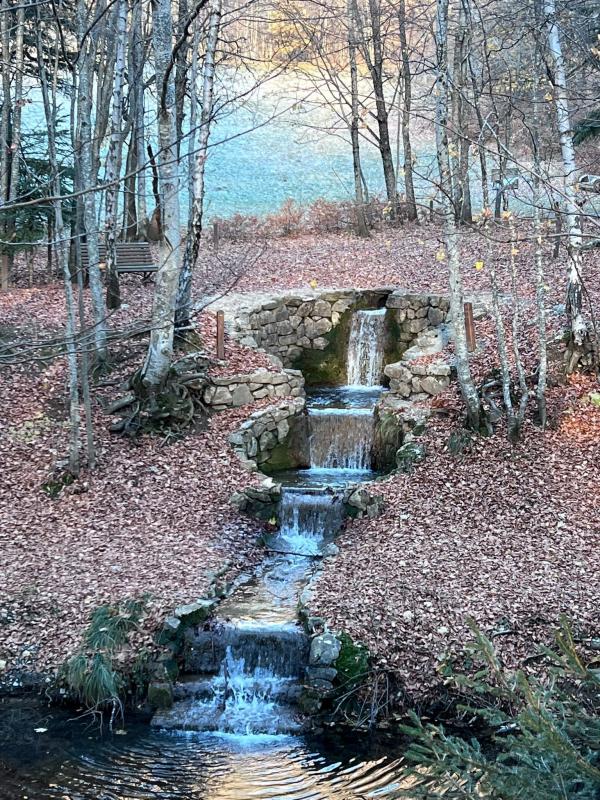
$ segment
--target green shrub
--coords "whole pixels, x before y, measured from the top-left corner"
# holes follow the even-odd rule
[[[450,734],[442,725],[426,724],[412,713],[412,723],[403,727],[403,731],[413,738],[406,757],[416,765],[412,776],[416,784],[398,796],[416,798],[463,798],[484,797],[496,800],[596,800],[600,797],[600,672],[593,663],[585,664],[577,649],[569,626],[564,620],[557,635],[555,650],[543,648],[540,654],[545,660],[545,669],[532,678],[521,671],[511,672],[502,666],[490,641],[473,625],[474,639],[470,649],[482,669],[473,675],[457,675],[454,682],[468,697],[477,698],[477,702],[461,706],[465,713],[483,722],[489,733],[483,745],[476,739]]]

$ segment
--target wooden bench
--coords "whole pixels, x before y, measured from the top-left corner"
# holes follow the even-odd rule
[[[158,268],[152,257],[149,242],[117,242],[116,247],[116,267],[117,273],[132,274],[142,274],[144,283],[149,280],[152,273],[156,272]],[[104,271],[106,265],[106,248],[104,244],[99,244],[99,268]],[[87,246],[82,244],[81,251],[82,266],[86,271],[89,266],[89,256]]]

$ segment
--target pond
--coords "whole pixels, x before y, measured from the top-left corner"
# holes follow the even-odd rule
[[[208,733],[170,733],[151,729],[144,722],[128,720],[124,729],[114,734],[102,733],[87,720],[71,721],[65,712],[48,712],[33,701],[0,705],[0,799],[5,800],[200,800],[347,800],[351,798],[391,797],[403,780],[402,742],[330,731],[326,735],[296,736],[244,736]]]

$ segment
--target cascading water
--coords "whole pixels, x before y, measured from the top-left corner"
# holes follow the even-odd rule
[[[314,409],[309,410],[310,455],[312,468],[368,471],[371,467],[371,453],[373,437],[374,417],[371,409],[354,408],[350,409]]]
[[[353,386],[373,386],[380,385],[383,375],[386,308],[375,310],[361,310],[354,312],[352,319],[348,352],[347,375],[347,384]]]
[[[285,553],[315,555],[320,553],[325,538],[334,536],[339,529],[342,521],[340,500],[338,496],[329,492],[316,490],[310,491],[301,487],[287,487],[283,489],[280,508],[280,529],[278,534],[270,543],[271,549]]]
[[[302,671],[307,659],[308,639],[297,625],[297,608],[298,596],[306,584],[310,558],[321,553],[324,541],[336,533],[342,522],[340,497],[328,491],[290,488],[283,489],[280,513],[280,530],[267,544],[271,552],[254,581],[241,588],[230,598],[221,604],[215,630],[194,632],[188,636],[188,668],[194,671],[195,678],[177,687],[181,698],[169,711],[155,715],[153,724],[164,729],[185,729],[240,734],[270,734],[299,731],[303,725],[292,707],[301,690]]]
[[[344,743],[340,753],[332,753],[332,734],[310,740],[296,706],[305,681],[310,642],[298,624],[298,599],[310,581],[315,561],[343,523],[340,493],[331,488],[370,477],[374,421],[373,407],[381,388],[385,311],[357,311],[352,322],[348,362],[348,385],[314,393],[309,403],[311,469],[299,470],[282,492],[279,530],[267,540],[268,554],[257,573],[220,604],[218,617],[211,627],[185,630],[186,674],[175,684],[173,708],[155,714],[152,731],[135,736],[129,723],[126,736],[114,737],[113,744],[90,745],[89,731],[80,737],[75,751],[43,774],[48,793],[41,789],[39,769],[27,796],[48,800],[65,795],[91,800],[100,796],[178,800],[239,800],[243,798],[293,800],[348,800],[360,797],[393,797],[402,784],[402,765],[397,759],[356,751]],[[186,737],[165,735],[164,730],[198,731]],[[29,780],[19,781],[19,798]]]
[[[195,674],[194,678],[178,685],[178,700],[170,710],[156,715],[153,722],[157,727],[215,731],[245,735],[259,733],[271,734],[298,730],[301,724],[294,711],[294,701],[300,692],[303,668],[307,661],[308,640],[297,624],[297,600],[310,579],[312,558],[320,556],[327,540],[331,540],[342,524],[341,497],[331,489],[302,485],[285,487],[282,492],[279,530],[267,542],[269,554],[254,577],[220,605],[214,629],[187,632],[187,668]],[[359,479],[371,471],[374,424],[372,389],[380,383],[382,374],[385,310],[354,312],[349,343],[348,381],[352,388],[330,392],[327,398],[315,398],[309,406],[309,439],[311,466],[304,475],[324,474],[331,485]]]

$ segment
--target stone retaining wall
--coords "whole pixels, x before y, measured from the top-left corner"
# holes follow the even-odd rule
[[[390,378],[390,391],[408,400],[416,401],[428,399],[438,394],[446,389],[450,382],[451,367],[448,362],[441,358],[430,362],[422,363],[406,360],[387,365],[384,370],[386,375]]]
[[[357,294],[352,290],[325,293],[318,296],[286,296],[275,298],[252,309],[243,309],[235,316],[233,324],[234,334],[243,345],[262,349],[279,357],[285,365],[291,365],[307,350],[325,350],[330,342],[324,337],[340,323],[343,314],[356,302]]]
[[[397,337],[399,341],[399,349],[406,349],[418,336],[426,331],[437,328],[448,321],[450,304],[448,296],[441,295],[416,294],[399,289],[392,292],[387,298],[386,307],[391,310],[397,327]]]
[[[382,287],[371,290],[342,290],[310,295],[275,297],[253,308],[242,308],[233,319],[233,334],[243,345],[261,349],[279,358],[284,366],[300,365],[303,357],[312,352],[316,357],[320,351],[332,350],[335,330],[346,320],[340,335],[347,339],[349,331],[347,313],[356,308],[373,308],[385,306],[389,311],[386,317],[387,327],[386,353],[391,360],[398,359],[420,334],[436,328],[448,321],[449,311],[448,296],[410,293],[406,290]],[[345,346],[340,348],[339,357],[345,356]]]
[[[257,400],[265,398],[302,397],[304,393],[304,377],[300,371],[288,369],[281,372],[271,372],[267,370],[262,370],[247,374],[239,374],[211,378],[211,385],[206,388],[204,394],[204,403],[217,411],[233,407],[238,407],[250,404]]]
[[[255,411],[241,426],[237,431],[230,435],[229,440],[245,468],[251,471],[255,471],[271,459],[275,451],[281,447],[290,451],[290,460],[294,459],[293,448],[288,440],[293,432],[292,428],[306,420],[305,407],[305,402],[303,398],[298,398]]]

